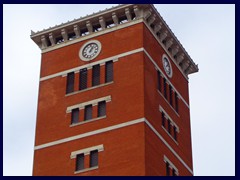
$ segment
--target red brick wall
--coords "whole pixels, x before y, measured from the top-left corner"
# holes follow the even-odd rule
[[[145,171],[147,176],[166,176],[166,168],[164,160],[164,155],[166,155],[169,160],[175,165],[178,170],[180,176],[191,176],[191,174],[174,155],[169,150],[164,144],[154,133],[146,124],[145,127],[145,164],[146,168]]]
[[[192,169],[192,156],[191,141],[190,118],[190,114],[189,109],[180,98],[179,101],[179,115],[177,115],[171,107],[169,103],[165,99],[163,95],[161,96],[157,89],[157,72],[154,65],[148,57],[144,54],[144,90],[145,88],[144,94],[145,94],[144,98],[145,116],[147,119],[159,133],[187,164]],[[165,53],[163,48],[156,41],[146,27],[144,29],[144,47],[148,52],[157,64],[161,70],[165,73],[162,63],[162,55]],[[179,127],[180,131],[177,138],[178,146],[174,141],[162,127],[161,114],[159,110],[159,105],[161,105],[166,112],[177,125]],[[173,85],[184,98],[184,99],[188,101],[188,82],[183,76],[177,68],[173,62],[171,62],[172,67],[173,71],[173,78],[168,78]],[[157,166],[162,168],[164,167],[164,174],[165,172],[165,166],[161,167],[161,163],[163,163],[163,157],[161,157],[159,164],[155,166],[151,165],[152,161],[155,161],[153,156],[155,147],[150,148],[146,149],[146,155],[149,166],[146,167],[147,174],[155,174],[157,170],[154,170]],[[159,146],[159,143],[152,143],[151,147],[152,146]],[[184,169],[182,164],[179,164],[179,169]],[[149,129],[146,133],[146,137],[149,137]],[[159,150],[157,156],[163,156]],[[150,142],[146,141],[146,146]],[[166,149],[166,153],[170,151]],[[148,167],[150,168],[148,173]],[[167,88],[168,92],[170,90]],[[159,170],[158,176],[160,172]],[[149,141],[152,139],[150,138]],[[174,101],[174,95],[173,98]]]
[[[152,63],[143,52],[133,54],[123,57],[114,63],[114,81],[112,84],[83,92],[74,95],[66,96],[66,77],[59,76],[45,81],[40,82],[35,145],[39,145],[103,128],[144,117],[150,122],[190,167],[192,166],[189,110],[183,102],[179,99],[179,110],[180,118],[177,116],[157,91],[157,76],[156,71]],[[74,175],[75,161],[70,159],[71,152],[100,144],[104,144],[104,151],[99,153],[99,169],[77,175],[145,175],[145,170],[147,175],[164,175],[165,171],[165,166],[163,166],[163,153],[167,154],[178,168],[181,176],[188,173],[182,165],[153,133],[150,129],[142,124],[135,125],[66,143],[34,151],[34,164],[33,175]],[[102,50],[98,57],[90,63],[119,54],[144,47],[164,72],[161,59],[164,51],[159,45],[147,29],[143,23],[133,26],[96,37],[102,44]],[[66,47],[42,54],[41,77],[43,77],[66,70],[88,64],[89,62],[80,61],[78,54],[79,50],[83,44],[89,40],[66,46]],[[91,122],[73,127],[69,127],[71,120],[71,113],[66,114],[67,107],[110,95],[112,97],[111,102],[106,103],[107,117],[103,119]],[[179,146],[177,146],[161,127],[161,116],[158,108],[160,103],[180,128],[180,133],[178,137]],[[171,81],[188,103],[188,83],[177,69],[173,63],[171,63],[173,68],[173,77]],[[104,66],[101,66],[101,82],[104,82]],[[75,90],[77,90],[79,74],[75,74]],[[82,119],[83,114],[80,110],[80,116]],[[96,116],[96,106],[93,111]],[[90,79],[88,84],[91,85]]]
[[[103,144],[104,148],[104,151],[99,152],[99,158],[98,169],[78,174],[76,174],[77,176],[81,175],[85,176],[90,175],[92,176],[97,175],[137,175],[145,175],[144,152],[144,123],[141,123],[123,128],[118,129],[104,133],[65,143],[35,151],[34,164],[34,168],[33,175],[37,176],[40,175],[47,175],[68,176],[72,176],[74,175],[76,159],[70,159],[71,152],[83,149],[94,146]]]
[[[97,58],[90,62],[85,62],[80,60],[78,55],[79,51],[83,44],[90,40],[89,39],[78,43],[74,44],[52,51],[42,54],[41,71],[41,77],[47,76],[56,73],[73,68],[87,64],[106,58],[113,56],[139,48],[143,46],[143,39],[141,35],[143,30],[143,24],[138,24],[136,25],[122,29],[93,38],[94,39],[100,41],[102,45],[102,50],[100,54],[99,54]]]

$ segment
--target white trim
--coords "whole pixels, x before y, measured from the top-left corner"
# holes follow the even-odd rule
[[[117,55],[104,59],[98,61],[85,65],[81,66],[71,69],[63,71],[47,76],[40,78],[40,81],[43,81],[53,78],[60,76],[63,76],[71,72],[74,72],[79,70],[85,68],[91,67],[95,65],[104,63],[111,60],[114,60],[115,63],[117,60],[117,59],[133,54],[141,52],[145,49],[141,48],[138,48],[140,49],[137,49],[123,53]]]
[[[83,138],[98,134],[121,128],[136,124],[140,123],[145,122],[149,127],[157,136],[168,148],[176,157],[188,170],[192,175],[193,173],[193,172],[189,166],[188,168],[188,166],[174,150],[164,139],[157,131],[149,122],[146,118],[141,118],[139,119],[138,119],[115,125],[108,127],[85,133],[79,135],[73,136],[55,141],[47,143],[40,145],[34,147],[34,150],[38,150],[56,145],[72,141]]]
[[[177,125],[168,114],[163,108],[160,104],[159,106],[159,110],[160,112],[164,112],[164,114],[168,120],[169,119],[171,121],[172,125],[176,127],[177,129],[178,134],[180,131],[178,126]]]
[[[192,175],[193,173],[193,171],[191,169],[181,158],[174,150],[167,142],[157,131],[149,122],[146,118],[145,120],[146,124],[151,128],[149,129],[153,129],[152,130],[158,137],[168,148],[176,157],[188,170]]]
[[[163,129],[174,142],[178,145],[178,142],[170,135],[172,134],[168,134],[170,133],[164,128],[166,127],[162,126]]]
[[[161,74],[169,83],[172,87],[177,93],[180,98],[181,98],[185,105],[189,108],[189,105],[187,103],[180,94],[170,81],[168,78],[159,67],[153,59],[145,49],[144,50],[145,53],[152,62],[154,65],[156,69],[157,67],[157,70],[161,72]]]
[[[66,138],[51,142],[43,144],[36,146],[35,146],[34,150],[37,150],[52,146],[68,142],[79,139],[87,137],[98,134],[106,132],[117,129],[128,126],[136,124],[143,122],[144,122],[144,118],[139,118],[141,119],[138,119],[119,124],[104,128],[100,129],[85,133],[74,136],[73,136]]]
[[[98,150],[98,152],[104,151],[104,147],[102,143],[101,145],[94,146],[87,148],[79,150],[72,152],[71,153],[70,158],[72,159],[76,158],[77,155],[80,154],[88,155],[91,151]]]
[[[174,168],[174,170],[175,170],[177,175],[179,175],[179,172],[175,165],[165,156],[167,155],[164,155],[164,161],[165,163],[168,162],[170,166],[170,168]]]
[[[111,101],[111,96],[105,96],[107,97],[103,97],[93,100],[78,104],[68,107],[67,108],[66,113],[72,113],[70,112],[74,109],[80,108],[78,109],[83,108],[86,107],[84,106],[96,104],[99,102],[104,101],[108,102]]]
[[[142,18],[137,20],[127,22],[123,24],[117,26],[113,26],[115,27],[105,29],[105,30],[93,33],[86,36],[81,36],[81,38],[79,38],[63,43],[50,47],[47,48],[42,50],[42,54],[58,49],[63,48],[63,47],[78,43],[89,39],[94,38],[98,36],[112,32],[118,30],[134,25],[145,21]]]

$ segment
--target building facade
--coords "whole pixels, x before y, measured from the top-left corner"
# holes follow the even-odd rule
[[[124,4],[39,32],[32,32],[31,38],[38,45],[42,52],[37,117],[34,153],[33,175],[62,176],[94,176],[98,175],[105,176],[125,175],[146,176],[150,175],[159,176],[193,176],[190,118],[188,83],[188,75],[198,71],[198,67],[189,56],[152,4]]]

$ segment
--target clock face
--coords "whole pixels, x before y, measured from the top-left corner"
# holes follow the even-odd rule
[[[172,76],[172,68],[169,60],[167,56],[165,55],[163,55],[162,60],[163,66],[166,73],[171,79]]]
[[[101,50],[101,43],[99,41],[93,40],[94,41],[90,41],[84,44],[81,49],[80,48],[79,55],[80,59],[84,61],[88,61],[92,60],[97,57]]]
[[[83,57],[90,59],[94,57],[97,53],[99,49],[98,45],[95,43],[91,43],[86,46],[84,48],[82,52]]]

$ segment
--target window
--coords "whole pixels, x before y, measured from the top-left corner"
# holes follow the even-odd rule
[[[178,176],[178,170],[170,160],[164,155],[164,159],[166,167],[166,176]]]
[[[170,176],[170,169],[169,164],[170,163],[166,162],[166,176]]]
[[[76,171],[83,170],[84,168],[84,154],[78,154],[76,157]]]
[[[177,129],[174,125],[174,138],[177,142]]]
[[[175,93],[175,109],[177,113],[179,112],[178,103],[178,96],[176,92]]]
[[[92,74],[92,86],[96,86],[100,84],[100,65],[95,65],[94,67],[93,65]]]
[[[95,151],[91,151],[90,154],[90,167],[93,167],[98,166],[98,150],[93,150]]]
[[[74,109],[72,110],[71,119],[71,124],[75,124],[79,122],[79,109],[77,108],[78,109]]]
[[[157,71],[157,86],[159,87],[157,87],[160,92],[161,92],[161,75],[160,71]]]
[[[98,105],[98,117],[105,116],[106,114],[106,101],[101,101],[103,102],[99,102]]]
[[[171,133],[171,125],[172,127],[171,122],[168,118],[168,131],[170,135]]]
[[[75,76],[74,72],[70,72],[72,73],[68,73],[67,76],[67,83],[66,94],[74,92],[74,76]]]
[[[172,172],[172,176],[177,176],[176,171],[173,167]]]
[[[167,100],[167,85],[165,77],[164,80],[164,96]]]
[[[113,61],[108,61],[107,63],[106,61],[105,74],[105,83],[107,83],[113,81]]]
[[[162,126],[165,127],[165,116],[164,112],[160,113],[162,114]]]
[[[87,105],[89,106],[85,106],[84,120],[88,120],[92,119],[92,105]]]
[[[161,112],[162,126],[162,127],[173,140],[176,140],[174,141],[177,145],[178,144],[177,142],[177,138],[179,131],[179,127],[177,125],[167,113],[160,105],[159,111]]]
[[[173,102],[172,93],[172,87],[173,86],[169,85],[169,97],[170,105],[173,106]]]
[[[79,85],[79,90],[82,90],[87,88],[87,68],[82,69],[80,71],[80,73],[79,82],[80,80]]]

